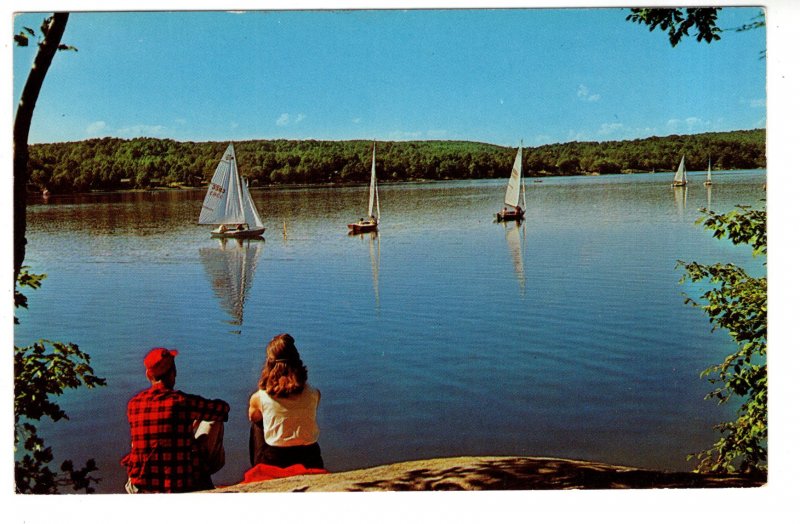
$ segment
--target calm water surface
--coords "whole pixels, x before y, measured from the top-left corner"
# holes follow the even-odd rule
[[[237,482],[247,468],[247,398],[255,389],[267,341],[280,331],[294,334],[312,382],[322,391],[320,415],[322,457],[331,471],[419,458],[466,455],[539,455],[598,460],[644,467],[689,470],[686,454],[708,447],[716,438],[711,426],[730,414],[702,396],[711,388],[698,374],[733,349],[726,333],[712,333],[703,312],[683,304],[683,293],[698,294],[689,284],[680,285],[676,260],[731,261],[759,274],[764,269],[748,250],[716,240],[694,223],[702,206],[726,212],[738,204],[763,205],[764,171],[716,173],[714,187],[706,191],[701,173],[691,174],[688,190],[670,188],[671,173],[527,180],[528,219],[520,226],[492,222],[504,194],[505,180],[381,186],[382,225],[379,235],[347,236],[346,224],[365,214],[367,188],[316,188],[251,191],[268,229],[263,242],[223,243],[208,237],[208,226],[195,225],[204,191],[162,192],[58,198],[29,207],[29,249],[25,263],[49,276],[40,290],[29,292],[30,310],[21,312],[15,342],[24,346],[39,338],[74,342],[91,355],[96,373],[109,381],[105,388],[70,392],[60,399],[71,419],[43,427],[58,459],[98,459],[102,492],[121,492],[126,473],[118,463],[129,446],[125,402],[146,385],[141,358],[149,348],[160,345],[179,349],[177,388],[230,402],[232,410],[225,437],[227,464],[214,478],[219,485]]]

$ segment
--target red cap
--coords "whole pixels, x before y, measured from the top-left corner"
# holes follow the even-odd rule
[[[146,356],[144,359],[144,364],[147,371],[150,374],[157,377],[167,371],[174,361],[174,357],[178,355],[178,351],[164,348],[153,348]]]

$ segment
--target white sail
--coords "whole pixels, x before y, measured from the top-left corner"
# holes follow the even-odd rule
[[[223,155],[212,179],[202,206],[198,224],[236,224],[245,222],[244,212],[242,204],[242,194],[233,145],[230,144]]]
[[[370,188],[369,189],[368,217],[375,216],[378,220],[380,217],[380,209],[378,201],[377,187],[375,145],[373,145],[373,150],[371,170]],[[372,210],[376,208],[376,214],[374,214]]]
[[[686,178],[685,160],[685,156],[682,156],[679,166],[675,174],[674,179],[674,183],[682,184],[686,184],[687,179]]]
[[[520,146],[516,156],[508,183],[504,201],[507,206],[517,207],[520,203],[520,195],[522,184],[522,146]],[[523,208],[524,206],[524,195],[523,197]]]
[[[706,181],[709,183],[711,183],[711,160],[709,156],[708,168],[707,173],[707,177]]]
[[[377,181],[376,180],[375,194],[376,214],[376,219],[379,220],[380,218],[380,207],[379,202],[377,185]]]
[[[242,202],[245,222],[248,224],[251,229],[259,229],[264,227],[260,217],[256,209],[248,188],[247,183],[241,184],[242,190]]]

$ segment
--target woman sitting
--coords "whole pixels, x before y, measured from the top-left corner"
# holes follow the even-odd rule
[[[266,348],[267,356],[258,385],[259,390],[250,397],[248,415],[251,422],[250,443],[250,465],[267,464],[283,468],[300,463],[307,468],[325,468],[318,443],[319,429],[316,422],[317,409],[321,395],[319,391],[307,383],[307,370],[300,357],[293,338],[288,334],[281,334],[274,337]]]

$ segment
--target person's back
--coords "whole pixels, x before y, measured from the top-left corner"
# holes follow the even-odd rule
[[[196,437],[196,431],[202,420],[220,424],[214,435],[219,437],[218,447],[224,464],[224,451],[221,445],[221,423],[227,420],[229,405],[221,400],[212,400],[173,389],[175,376],[174,359],[175,351],[165,356],[161,347],[157,348],[159,360],[154,364],[145,359],[148,377],[151,381],[151,387],[135,395],[128,403],[127,414],[131,431],[131,451],[122,461],[128,472],[129,481],[128,492],[184,492],[212,488],[210,477],[211,471]],[[161,365],[162,360],[170,361]]]
[[[258,390],[259,400],[261,405],[265,442],[272,446],[293,446],[314,444],[318,440],[319,430],[316,420],[317,409],[320,398],[320,391],[306,383],[301,392],[287,397],[272,397],[264,390]]]

